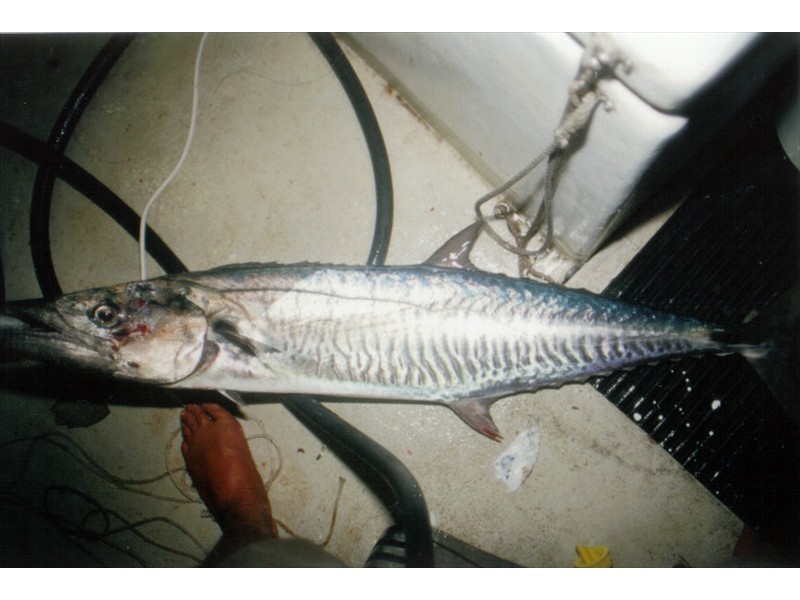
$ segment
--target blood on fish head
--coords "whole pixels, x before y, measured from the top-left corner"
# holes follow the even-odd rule
[[[40,356],[95,369],[115,376],[163,384],[175,383],[192,374],[202,362],[207,325],[206,314],[186,298],[186,290],[165,279],[122,284],[64,295],[51,302],[40,301],[7,305],[5,314],[17,321],[17,326],[8,328],[10,333],[19,338],[18,346],[26,343],[40,346]]]

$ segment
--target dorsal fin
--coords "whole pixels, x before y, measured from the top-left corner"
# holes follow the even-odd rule
[[[475,222],[457,233],[449,239],[422,264],[430,266],[456,268],[468,270],[478,270],[470,261],[469,256],[483,224],[479,222]]]

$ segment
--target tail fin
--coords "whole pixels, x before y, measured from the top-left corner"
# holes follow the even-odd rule
[[[741,352],[759,375],[787,413],[800,423],[800,284],[795,284],[792,288],[780,295],[752,320],[744,325],[746,338],[752,339],[758,335],[763,341],[760,345]]]

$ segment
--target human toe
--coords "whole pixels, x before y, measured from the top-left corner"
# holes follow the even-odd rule
[[[200,406],[201,410],[212,420],[221,422],[230,421],[235,421],[235,418],[228,411],[218,404],[212,403],[205,403]]]
[[[209,417],[201,407],[195,404],[186,404],[180,416],[180,420],[183,426],[193,431],[205,423],[209,421]]]

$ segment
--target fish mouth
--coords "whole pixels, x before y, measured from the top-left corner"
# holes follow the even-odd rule
[[[68,364],[79,364],[86,367],[101,367],[107,363],[111,355],[110,350],[102,340],[91,335],[77,330],[70,326],[51,303],[39,300],[15,302],[4,305],[0,314],[0,356],[3,362],[18,362],[24,359],[40,360]]]

